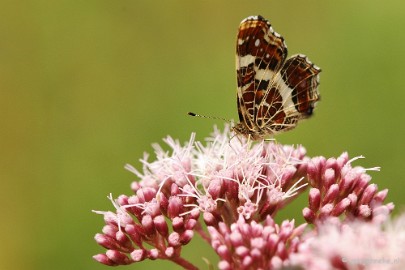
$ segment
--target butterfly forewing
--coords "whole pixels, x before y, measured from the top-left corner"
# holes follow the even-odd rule
[[[260,107],[268,89],[273,83],[271,80],[280,69],[284,61],[287,54],[287,50],[283,38],[272,30],[270,23],[260,16],[253,16],[247,18],[241,22],[239,29],[237,40],[237,51],[236,62],[238,89],[238,108],[240,121],[244,121],[249,128],[253,130],[257,123],[262,121],[262,115],[266,110]]]

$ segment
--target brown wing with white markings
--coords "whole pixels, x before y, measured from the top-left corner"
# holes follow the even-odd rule
[[[235,132],[250,137],[255,140],[263,138],[268,135],[294,128],[299,120],[310,116],[319,98],[318,90],[320,69],[313,64],[303,55],[297,55],[285,60],[287,56],[287,48],[283,38],[273,30],[270,23],[261,16],[251,16],[242,21],[240,25],[237,40],[236,63],[238,89],[237,96],[238,111],[240,122],[234,128]]]
[[[246,124],[247,128],[251,130],[255,130],[257,126],[261,126],[268,119],[277,115],[277,109],[282,101],[281,97],[276,92],[271,90],[274,76],[281,68],[287,55],[287,49],[283,38],[273,30],[269,22],[260,16],[253,16],[247,18],[241,22],[239,29],[237,40],[236,63],[238,90],[237,96],[239,119]],[[264,97],[272,102],[270,108],[265,108]],[[267,90],[271,92],[266,94]]]

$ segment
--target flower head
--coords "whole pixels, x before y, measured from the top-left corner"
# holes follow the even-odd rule
[[[238,221],[229,226],[221,222],[217,228],[209,225],[208,230],[211,236],[211,244],[220,257],[219,269],[223,270],[240,269],[276,269],[283,266],[283,261],[288,259],[291,254],[297,251],[298,244],[300,243],[299,239],[305,227],[305,224],[295,228],[294,221],[284,221],[279,227],[269,215],[262,224],[255,221],[247,222],[241,214]]]
[[[304,236],[305,241],[302,241],[297,252],[291,255],[289,263],[292,265],[298,265],[307,269],[321,270],[326,269],[404,269],[405,265],[405,260],[402,255],[405,254],[405,215],[403,215],[392,222],[388,222],[383,226],[379,223],[360,221],[352,221],[343,224],[332,218],[329,219],[319,226],[316,236],[311,232]]]
[[[309,206],[303,210],[303,214],[308,223],[313,223],[323,220],[331,216],[337,217],[342,215],[349,220],[355,220],[359,219],[377,222],[382,222],[393,209],[393,203],[384,205],[383,202],[387,195],[388,190],[378,191],[377,184],[370,184],[371,176],[366,172],[370,170],[379,170],[379,168],[366,169],[360,166],[352,167],[352,162],[363,157],[360,157],[349,160],[347,153],[343,153],[338,159],[332,158],[326,159],[322,157],[318,157],[311,159],[308,163],[307,171],[309,184],[312,187],[309,194]]]
[[[371,178],[367,173],[367,169],[353,166],[346,153],[336,159],[327,159],[323,157],[308,158],[304,148],[282,145],[278,143],[263,141],[255,144],[244,138],[232,136],[228,125],[223,133],[216,128],[211,136],[203,143],[195,140],[195,134],[191,135],[190,140],[184,144],[169,137],[164,140],[171,150],[166,152],[159,145],[154,145],[156,159],[149,162],[146,153],[141,161],[143,168],[141,172],[129,165],[125,165],[139,180],[132,183],[133,195],[121,195],[115,200],[110,197],[117,212],[95,212],[103,215],[106,224],[102,234],[96,234],[96,241],[107,249],[107,253],[94,256],[97,261],[107,265],[124,265],[148,259],[162,259],[169,260],[187,269],[197,269],[194,265],[181,256],[182,247],[188,244],[196,234],[207,240],[221,258],[219,269],[277,269],[281,267],[291,265],[293,254],[297,255],[308,243],[311,234],[304,234],[305,223],[296,227],[293,220],[276,224],[273,217],[310,186],[309,205],[303,209],[303,215],[308,224],[314,224],[312,237],[320,237],[317,233],[331,217],[338,218],[340,224],[356,221],[383,223],[394,206],[383,202],[387,194],[386,190],[378,191],[377,186],[370,183]],[[296,262],[307,263],[294,257]]]

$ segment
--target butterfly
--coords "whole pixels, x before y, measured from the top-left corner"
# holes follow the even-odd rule
[[[261,16],[250,16],[241,22],[237,36],[236,53],[237,95],[237,105],[240,122],[233,127],[235,133],[257,140],[263,139],[268,136],[292,129],[296,126],[299,120],[307,118],[311,116],[316,103],[320,97],[318,90],[320,69],[308,60],[306,56],[301,54],[295,55],[287,59],[287,47],[283,37],[274,31],[270,23]]]

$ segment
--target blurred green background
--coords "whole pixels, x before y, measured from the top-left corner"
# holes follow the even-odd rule
[[[213,123],[222,126],[221,121],[199,119],[186,116],[188,111],[228,118],[237,118],[236,101],[236,85],[234,61],[236,32],[240,21],[247,16],[260,14],[269,19],[276,30],[285,37],[290,54],[303,53],[322,68],[320,89],[322,98],[312,119],[302,123],[295,130],[276,137],[279,142],[290,144],[303,144],[311,155],[336,156],[347,150],[351,157],[363,155],[367,158],[354,164],[366,167],[382,166],[381,172],[370,172],[380,189],[390,188],[389,201],[395,201],[397,214],[404,204],[402,168],[404,161],[405,38],[405,3],[401,1],[348,1],[184,1],[91,0],[87,1],[14,1],[0,0],[0,81],[1,217],[0,269],[109,269],[92,260],[91,256],[104,250],[92,239],[104,224],[101,216],[91,213],[91,209],[106,210],[114,209],[106,197],[111,192],[115,195],[130,194],[129,186],[134,176],[122,168],[126,162],[140,168],[139,160],[144,151],[152,152],[151,143],[158,142],[168,134],[183,141],[188,139],[191,131],[196,131],[198,139],[202,139],[212,131]],[[200,257],[204,255],[216,264],[215,254],[196,238],[184,252],[199,267],[207,269]],[[122,268],[131,269],[179,268],[167,262],[144,262]],[[296,207],[306,203],[304,198]]]

